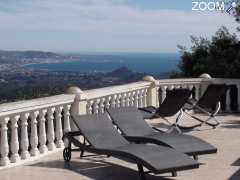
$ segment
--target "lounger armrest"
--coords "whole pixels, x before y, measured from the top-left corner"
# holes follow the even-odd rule
[[[78,136],[82,135],[81,131],[70,131],[72,132],[68,132],[63,135],[66,137],[72,136],[70,137]]]
[[[138,107],[139,110],[144,111],[148,113],[154,114],[157,110],[157,108],[153,106],[147,106],[149,107],[139,108]]]
[[[155,127],[153,127],[151,128],[159,132],[163,133],[164,131],[161,130]]]

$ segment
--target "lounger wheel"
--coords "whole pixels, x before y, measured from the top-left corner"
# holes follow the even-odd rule
[[[64,148],[63,153],[63,157],[66,162],[69,162],[71,159],[71,149],[69,148]]]

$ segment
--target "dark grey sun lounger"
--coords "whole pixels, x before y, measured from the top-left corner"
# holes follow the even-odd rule
[[[205,91],[198,101],[193,99],[188,101],[186,105],[188,105],[183,108],[183,112],[186,114],[199,122],[201,122],[199,124],[192,126],[193,128],[196,127],[200,126],[204,124],[208,125],[214,128],[220,124],[216,117],[221,107],[221,103],[220,102],[222,98],[226,93],[228,89],[228,86],[225,84],[210,84]],[[202,119],[187,112],[189,110],[196,110],[201,112],[208,116],[207,119]],[[214,120],[213,121],[213,122],[210,121]]]
[[[137,108],[133,107],[124,107],[120,108],[116,108],[106,109],[113,121],[127,139],[139,143],[151,143],[161,145],[165,145],[173,148],[181,152],[191,155],[196,159],[198,155],[209,154],[218,152],[216,148],[210,144],[196,137],[190,135],[173,133],[165,133],[151,127],[145,122],[141,113]]]
[[[111,156],[131,162],[137,164],[139,171],[140,179],[145,179],[145,172],[143,171],[143,167],[147,168],[151,172],[155,174],[170,172],[174,172],[182,170],[194,169],[199,167],[199,163],[184,154],[177,151],[168,147],[162,146],[129,143],[126,139],[119,134],[117,130],[113,125],[111,121],[105,113],[100,115],[94,115],[74,116],[73,120],[80,131],[76,132],[70,132],[65,134],[65,138],[67,138],[69,143],[69,147],[65,148],[63,153],[65,161],[70,161],[71,157],[71,152],[75,150],[71,148],[71,143],[80,148],[77,150],[84,150],[89,152]],[[90,145],[83,144],[77,139],[75,137],[80,135],[80,134],[84,136]]]

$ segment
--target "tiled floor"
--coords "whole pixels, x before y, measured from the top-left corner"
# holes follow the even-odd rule
[[[32,163],[2,170],[0,170],[0,180],[11,180],[15,179],[20,180],[55,180],[87,180],[91,179],[106,180],[129,180],[138,179],[137,168],[135,164],[131,164],[114,158],[107,158],[104,156],[93,156],[82,159],[79,158],[79,153],[74,153],[70,164],[63,163],[62,152],[50,155]],[[170,174],[164,174],[157,176],[151,175],[147,175],[147,180],[179,179],[180,180],[225,180],[229,179],[234,180],[240,180],[240,114],[234,115],[223,115],[219,117],[221,124],[217,129],[211,129],[207,127],[202,127],[197,131],[189,132],[193,135],[201,138],[215,145],[218,149],[218,153],[210,155],[200,156],[199,160],[202,164],[199,169],[179,172],[177,177],[171,177]],[[156,126],[161,126],[163,121],[159,119],[150,122]]]

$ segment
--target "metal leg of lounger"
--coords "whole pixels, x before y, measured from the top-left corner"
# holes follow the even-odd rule
[[[198,156],[197,155],[193,155],[194,160],[198,160]]]
[[[143,171],[143,166],[141,164],[137,164],[140,178],[140,180],[145,180],[146,179],[144,169]]]
[[[80,153],[80,157],[81,159],[84,155],[84,150],[82,149]],[[86,144],[86,140],[84,136],[83,139],[84,137],[83,142],[84,147]]]
[[[71,159],[71,151],[72,151],[71,147],[71,143],[69,140],[68,147],[64,148],[63,153],[63,157],[65,161],[65,162],[69,162]]]
[[[170,129],[166,131],[168,132],[166,133],[170,133],[174,131],[175,129],[179,134],[182,133],[182,131],[179,127],[178,123],[182,117],[183,116],[183,112],[181,109],[178,115],[174,124],[172,124]],[[164,119],[166,120],[165,117]]]
[[[172,174],[173,177],[177,177],[177,172],[175,171],[173,171]]]
[[[205,124],[210,126],[214,128],[220,124],[218,120],[216,119],[216,115],[217,115],[221,107],[221,103],[219,102],[218,101],[216,108],[216,110],[212,113],[210,113],[204,109],[196,105],[195,108],[199,109],[202,112],[209,116],[210,117],[205,120],[203,120],[194,116],[192,116],[194,119],[202,123],[201,124],[201,125]],[[209,121],[213,119],[216,122],[214,123],[210,123]]]

